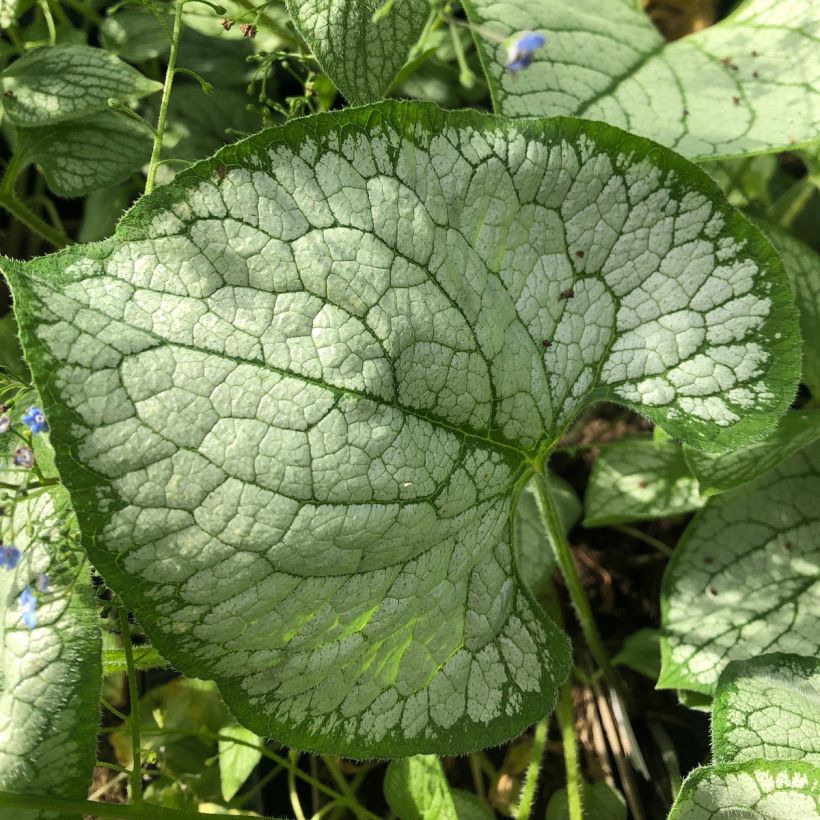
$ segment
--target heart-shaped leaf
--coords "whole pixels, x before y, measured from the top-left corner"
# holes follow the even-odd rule
[[[4,546],[19,549],[17,567],[0,566],[0,790],[85,800],[94,767],[99,710],[101,637],[85,557],[80,548],[67,494],[62,488],[38,489],[38,481],[28,481],[31,473],[11,466],[11,432],[0,438],[0,477],[5,485],[30,486],[27,498],[8,491],[0,491],[0,533]],[[7,809],[16,820],[76,820],[76,815],[58,815],[51,811]],[[44,468],[50,459],[48,444],[38,440],[35,454]],[[29,599],[29,607],[24,608],[20,602]],[[24,617],[33,619],[26,625]]]
[[[429,0],[400,0],[394,3],[382,0],[287,0],[287,5],[295,25],[328,76],[350,102],[355,104],[372,102],[383,98],[408,58],[410,50],[417,40],[430,13]]]
[[[803,450],[744,490],[712,499],[687,528],[664,575],[662,594],[663,630],[661,688],[678,688],[711,694],[720,673],[730,660],[745,659],[767,652],[804,652],[808,649],[820,649],[820,498],[820,443]]]
[[[726,762],[742,762],[757,759],[795,759],[820,765],[820,659],[777,653],[729,663],[720,676],[713,707],[713,744],[715,759]]]
[[[508,116],[556,115],[569,114],[604,121],[653,139],[691,158],[708,159],[774,151],[816,139],[820,125],[820,86],[818,82],[817,36],[820,31],[820,9],[814,0],[748,0],[722,22],[670,44],[665,42],[638,3],[622,0],[462,0],[469,19],[479,27],[475,40],[490,84],[495,110]],[[517,74],[506,70],[506,46],[484,38],[481,29],[489,29],[501,39],[525,29],[546,33],[547,44],[535,53],[532,65]]]
[[[601,124],[572,120],[508,121],[416,103],[390,103],[298,120],[226,148],[133,207],[110,240],[20,265],[6,261],[26,351],[60,445],[59,465],[79,513],[88,550],[110,584],[121,592],[163,656],[187,675],[216,679],[229,705],[249,729],[294,745],[358,757],[465,751],[513,736],[547,711],[570,665],[567,640],[535,606],[514,573],[510,542],[511,500],[583,405],[608,398],[638,409],[687,442],[720,451],[767,433],[792,397],[798,369],[796,318],[779,260],[754,227],[726,204],[706,175],[670,152]]]
[[[820,663],[817,659],[779,653],[729,663],[720,676],[715,697],[712,727],[715,764],[694,770],[686,779],[670,813],[669,820],[709,820],[745,817],[767,820],[815,820],[820,817],[820,730],[816,702],[820,693]]]

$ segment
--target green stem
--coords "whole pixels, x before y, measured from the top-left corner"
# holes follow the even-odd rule
[[[806,177],[794,185],[792,190],[797,190],[796,194],[785,210],[780,218],[780,223],[782,227],[788,229],[799,215],[814,193],[816,181],[810,177]]]
[[[181,35],[182,13],[185,0],[176,0],[174,20],[171,39],[169,58],[162,94],[155,136],[146,180],[145,193],[151,193],[154,189],[156,176],[159,165],[171,94],[175,72],[178,49]]]
[[[363,808],[359,802],[350,785],[334,759],[329,756],[323,756],[323,762],[339,788],[340,792],[347,798],[348,804],[351,809],[359,819],[365,816],[362,812]]]
[[[458,28],[451,21],[449,28],[454,51],[459,69],[459,81],[462,86],[467,89],[471,89],[475,84],[476,78],[474,73],[467,63]]]
[[[644,532],[637,528],[623,524],[615,524],[613,528],[652,547],[667,557],[671,557],[674,553],[673,549],[662,541]]]
[[[551,542],[587,645],[607,681],[617,692],[621,691],[620,681],[610,661],[599,632],[587,597],[584,590],[559,518],[558,512],[547,481],[541,472],[534,473],[537,491],[537,500],[544,527]]]
[[[581,782],[581,778],[578,761],[577,749],[571,697],[571,686],[567,682],[560,691],[556,714],[561,733],[566,773],[566,782],[569,820],[583,820]]]
[[[0,791],[0,808],[5,807],[15,808],[19,810],[40,810],[63,814],[84,815],[97,818],[118,818],[122,820],[237,820],[237,817],[259,817],[259,815],[242,815],[219,813],[211,813],[205,814],[197,812],[164,808],[160,806],[146,803],[138,804],[115,804],[73,799],[66,799],[53,796],[22,794]]]
[[[536,790],[539,778],[540,770],[548,733],[549,721],[549,716],[546,716],[536,724],[533,739],[532,749],[529,763],[526,770],[525,779],[516,813],[517,820],[527,820],[531,817]]]
[[[318,779],[314,778],[293,764],[287,757],[280,755],[266,747],[225,734],[216,733],[205,730],[188,730],[168,727],[143,730],[142,735],[164,735],[171,734],[206,739],[210,741],[225,741],[253,749],[289,771],[293,771],[296,776],[326,795],[345,804],[352,810],[357,805],[363,816],[368,820],[382,820],[379,816],[363,808],[359,805],[351,802],[346,796],[332,789]],[[120,731],[119,727],[105,727],[100,730],[100,734],[112,734]]]
[[[31,230],[45,239],[57,248],[61,248],[71,244],[71,240],[66,236],[52,227],[10,194],[6,193],[0,193],[0,206],[4,208],[16,219],[27,226]]]
[[[130,708],[129,723],[132,745],[131,796],[133,802],[138,805],[142,800],[142,778],[140,732],[139,699],[136,672],[127,611],[124,606],[119,606],[119,623],[126,661]]]

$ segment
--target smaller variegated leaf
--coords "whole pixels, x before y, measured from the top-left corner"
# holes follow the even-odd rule
[[[814,443],[745,489],[712,499],[687,527],[664,574],[662,593],[662,671],[659,688],[679,688],[710,694],[727,663],[771,651],[813,653],[820,648],[820,443]]]
[[[712,159],[773,151],[816,139],[820,118],[817,47],[820,7],[815,0],[747,0],[721,22],[672,43],[666,43],[638,2],[624,0],[462,0],[468,16],[476,24],[475,37],[497,113],[512,116],[573,115],[606,122],[657,141],[690,158]],[[526,28],[546,33],[547,44],[536,52],[530,67],[516,73],[506,70],[506,43],[498,42]]]
[[[738,763],[720,764],[696,769],[686,778],[667,820],[776,820],[818,820],[820,816],[820,770],[811,764],[777,760],[772,761],[758,760],[751,763]]]
[[[44,126],[107,110],[109,97],[124,100],[140,98],[159,91],[162,87],[161,83],[148,79],[135,69],[107,51],[83,45],[56,45],[37,48],[10,64],[0,75],[0,86],[5,113],[15,125],[27,127]]]
[[[386,4],[384,0],[287,0],[287,4],[296,27],[329,77],[352,104],[372,102],[384,97],[407,59],[422,30],[430,11],[429,0],[398,0],[387,13],[374,21],[374,14]]]
[[[584,500],[585,517],[583,523],[586,528],[677,515],[700,508],[705,502],[698,490],[698,484],[686,463],[681,448],[671,441],[637,440],[626,440],[605,446],[596,460],[589,480]]]
[[[15,569],[0,568],[0,791],[49,795],[70,799],[86,799],[94,765],[99,711],[101,638],[87,564],[78,543],[75,521],[65,489],[55,486],[46,490],[33,489],[23,498],[3,490],[0,496],[4,514],[0,521],[0,537],[6,546],[14,545],[21,553]],[[4,484],[34,485],[33,474],[10,465],[11,432],[0,437],[0,476]],[[13,820],[77,820],[77,814],[31,809],[14,809]],[[49,445],[40,434],[33,448],[41,469],[48,474],[55,472]],[[25,625],[20,595],[28,587],[36,597],[35,626]],[[49,576],[47,590],[35,592],[38,577],[44,589],[42,576]]]
[[[820,658],[776,653],[729,663],[720,676],[715,695],[712,719],[714,757],[721,762],[744,762],[759,759],[778,759],[799,760],[820,765]]]
[[[84,117],[35,128],[20,128],[17,135],[25,164],[33,163],[39,166],[50,189],[60,197],[77,197],[122,181],[149,161],[153,137],[147,127],[123,115],[108,110]]]

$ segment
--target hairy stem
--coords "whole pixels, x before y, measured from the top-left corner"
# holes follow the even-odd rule
[[[176,0],[175,11],[168,64],[166,72],[156,130],[147,176],[145,190],[146,194],[151,193],[155,186],[155,181],[159,163],[171,94],[176,67],[176,61],[181,33],[182,13],[185,0]]]
[[[516,814],[517,820],[529,820],[532,814],[534,800],[540,773],[541,764],[547,739],[549,723],[549,715],[538,722],[535,727],[531,756],[528,764]]]
[[[146,803],[136,804],[115,804],[73,799],[65,799],[53,796],[22,794],[0,791],[0,808],[7,807],[23,810],[39,810],[65,814],[84,815],[97,818],[120,818],[120,820],[235,820],[239,817],[259,817],[259,815],[242,815],[219,813],[211,813],[205,814],[197,812],[164,808],[160,806]]]
[[[620,682],[606,652],[587,597],[585,593],[567,541],[549,485],[543,473],[535,472],[538,505],[546,532],[551,542],[587,645],[597,664],[607,681],[617,692],[621,691]]]
[[[581,778],[578,760],[571,696],[571,684],[565,683],[560,692],[556,712],[558,723],[561,733],[566,773],[566,782],[569,820],[583,820],[581,784]]]
[[[123,605],[119,607],[119,623],[126,661],[130,708],[129,723],[132,745],[132,768],[130,776],[132,801],[136,804],[142,803],[142,774],[140,732],[139,698],[136,673],[127,610]]]

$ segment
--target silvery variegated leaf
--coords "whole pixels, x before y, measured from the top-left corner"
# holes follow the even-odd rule
[[[805,653],[820,651],[820,504],[820,443],[816,442],[746,487],[712,499],[688,526],[664,575],[662,591],[662,671],[658,686],[711,694],[726,663],[772,652]]]
[[[729,663],[720,676],[716,689],[712,719],[712,735],[715,764],[695,770],[686,778],[669,816],[669,820],[733,820],[738,817],[766,820],[815,820],[820,817],[820,722],[817,705],[820,694],[820,661],[813,657],[775,653]]]
[[[356,104],[372,102],[383,98],[406,61],[422,30],[431,10],[429,0],[398,0],[374,21],[374,16],[387,4],[387,0],[287,0],[287,5],[296,27],[328,76],[350,102]]]
[[[764,758],[798,760],[820,765],[820,659],[791,654],[772,653],[729,663],[720,676],[715,696],[712,719],[713,727],[713,747],[716,760],[726,762],[741,762]]]
[[[568,641],[536,606],[513,569],[510,528],[513,497],[584,405],[607,398],[635,408],[687,443],[720,452],[767,434],[786,408],[798,377],[798,324],[779,259],[756,229],[729,206],[703,172],[665,149],[602,124],[571,120],[509,121],[417,103],[387,103],[298,120],[228,147],[139,202],[122,220],[113,238],[23,264],[1,261],[11,282],[24,345],[58,443],[58,461],[95,564],[138,616],[159,652],[186,675],[216,679],[228,704],[248,729],[300,747],[360,757],[462,752],[513,737],[549,709],[570,664]]]
[[[76,526],[65,489],[55,487],[46,490],[30,489],[28,497],[15,500],[7,491],[0,498],[5,513],[0,520],[0,537],[7,546],[13,544],[21,553],[15,569],[0,567],[0,790],[84,800],[88,792],[96,757],[96,732],[99,716],[101,638],[87,563],[76,539]],[[9,432],[0,443],[1,477],[4,484],[21,485],[29,474],[11,466]],[[77,815],[17,808],[4,815],[19,820],[77,820]],[[20,596],[28,586],[37,597],[34,628],[24,623]],[[45,468],[50,459],[48,443],[37,441],[37,458]],[[43,574],[50,578],[44,593],[34,592],[42,581]]]
[[[811,764],[777,760],[757,760],[750,763],[737,763],[718,764],[697,769],[686,778],[667,820],[736,820],[740,818],[755,820],[816,820],[820,817],[820,770]]]
[[[159,91],[162,87],[161,83],[149,79],[111,53],[84,45],[56,45],[36,48],[13,62],[0,73],[0,85],[4,114],[18,127],[47,126],[108,109],[108,98],[114,98],[124,101],[140,98]]]
[[[698,489],[698,482],[689,469],[680,447],[668,440],[660,441],[634,439],[616,442],[604,447],[599,457],[595,460],[584,498],[584,527],[594,527],[678,515],[700,508],[705,502]]]
[[[672,43],[666,43],[640,5],[630,0],[463,0],[469,19],[479,27],[475,37],[497,113],[509,116],[574,115],[604,121],[655,140],[689,157],[705,160],[781,150],[816,139],[820,125],[820,54],[816,45],[820,26],[820,7],[815,0],[745,0],[723,21]],[[546,34],[547,44],[534,54],[532,65],[516,74],[506,69],[507,47],[483,36],[482,29],[490,29],[499,39],[530,29]]]

